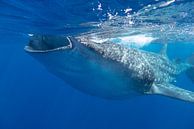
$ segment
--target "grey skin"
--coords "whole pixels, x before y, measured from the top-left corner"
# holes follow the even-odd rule
[[[146,95],[157,94],[166,96],[190,102],[194,102],[194,93],[190,91],[177,87],[172,84],[175,80],[176,76],[183,72],[190,70],[193,70],[193,66],[191,64],[183,63],[177,63],[169,60],[165,55],[166,45],[164,47],[161,51],[163,53],[158,54],[137,49],[132,48],[128,48],[124,46],[117,44],[107,42],[101,43],[97,43],[93,42],[88,39],[80,39],[78,40],[72,37],[57,36],[41,35],[35,35],[30,37],[30,42],[25,48],[25,50],[38,60],[45,65],[48,70],[65,81],[67,83],[77,89],[81,91],[91,95],[109,99],[123,99],[128,98],[135,95]]]

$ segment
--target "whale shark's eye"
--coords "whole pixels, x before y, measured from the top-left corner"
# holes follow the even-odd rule
[[[26,46],[25,50],[33,52],[46,52],[50,51],[59,50],[61,48],[65,48],[70,45],[70,41],[69,41],[68,37],[62,36],[44,35],[32,35],[34,36],[30,36],[29,42],[28,46]]]

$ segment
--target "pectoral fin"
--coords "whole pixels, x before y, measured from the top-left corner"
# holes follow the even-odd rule
[[[194,102],[194,92],[183,89],[175,86],[171,84],[153,84],[150,90],[151,95],[152,94],[155,94],[162,95],[170,97],[177,99],[184,100],[182,101]]]

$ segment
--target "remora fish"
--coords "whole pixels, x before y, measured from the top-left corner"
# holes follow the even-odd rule
[[[190,67],[189,70],[186,71],[186,72],[188,76],[191,80],[193,83],[194,81],[194,68],[192,67]],[[194,53],[192,57],[191,55],[190,59],[189,57],[187,61],[189,62],[187,63],[194,64]]]
[[[105,98],[114,99],[121,99],[128,98],[134,94],[139,93],[144,95],[149,94],[157,94],[166,96],[190,102],[194,102],[194,92],[189,91],[178,87],[171,84],[175,81],[175,77],[179,74],[187,70],[193,70],[193,65],[186,63],[177,63],[169,60],[166,56],[166,44],[161,51],[161,54],[158,54],[137,49],[132,48],[128,48],[121,45],[107,42],[101,43],[97,43],[93,42],[88,39],[82,39],[79,41],[72,37],[57,36],[41,35],[34,35],[30,37],[30,42],[24,49],[46,66],[52,73],[61,78],[67,83],[77,89],[88,94]]]

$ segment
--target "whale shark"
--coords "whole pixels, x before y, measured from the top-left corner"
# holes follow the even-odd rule
[[[186,101],[190,102],[194,102],[194,92],[184,89],[175,85],[174,84],[178,75],[184,72],[193,71],[193,64],[182,62],[171,61],[166,55],[167,44],[165,44],[160,54],[142,50],[137,48],[132,48],[121,45],[123,44],[118,44],[106,41],[107,42],[99,43],[92,41],[88,38],[83,38],[67,36],[43,35],[35,34],[29,37],[29,43],[25,47],[26,52],[28,53],[40,62],[53,74],[65,81],[66,83],[82,92],[95,96],[108,99],[126,99],[131,97],[135,95],[160,95],[167,96],[172,98]]]

